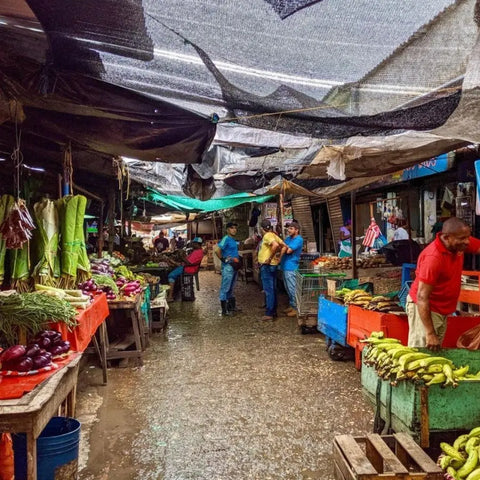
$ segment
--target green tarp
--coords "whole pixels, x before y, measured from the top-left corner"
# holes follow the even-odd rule
[[[198,212],[209,212],[228,209],[250,202],[262,203],[275,197],[272,195],[263,195],[259,196],[248,193],[240,193],[214,199],[204,201],[188,197],[175,196],[162,194],[150,188],[145,199],[153,203],[162,204],[176,211],[200,213]]]

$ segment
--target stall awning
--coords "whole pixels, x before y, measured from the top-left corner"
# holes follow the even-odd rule
[[[193,198],[169,195],[162,194],[150,188],[145,199],[153,203],[160,204],[170,207],[175,211],[190,212],[210,212],[232,208],[250,202],[262,203],[271,199],[273,195],[261,195],[259,196],[247,193],[241,193],[204,201]]]

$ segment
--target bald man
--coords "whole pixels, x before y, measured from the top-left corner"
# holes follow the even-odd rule
[[[446,332],[447,316],[455,312],[461,287],[461,277],[464,261],[464,253],[480,254],[480,240],[471,236],[471,229],[465,222],[453,216],[444,222],[441,233],[437,234],[435,240],[422,251],[418,259],[415,278],[407,298],[406,309],[409,325],[408,345],[414,347],[425,347],[434,351],[439,350]]]

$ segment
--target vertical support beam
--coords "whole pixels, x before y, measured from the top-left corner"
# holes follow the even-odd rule
[[[352,278],[357,280],[358,276],[357,265],[356,259],[357,261],[356,237],[356,193],[354,189],[351,193],[351,234],[352,256]]]
[[[103,234],[104,224],[104,204],[102,201],[100,208],[100,214],[98,224],[98,237],[97,254],[98,258],[102,258],[102,253],[104,245],[104,238]]]
[[[428,387],[422,386],[420,389],[420,446],[423,448],[429,448],[429,419],[428,396]]]
[[[108,252],[111,254],[113,251],[115,231],[115,199],[116,201],[115,189],[112,187],[110,187],[109,194],[109,201],[108,224],[108,232],[109,236],[108,241]]]

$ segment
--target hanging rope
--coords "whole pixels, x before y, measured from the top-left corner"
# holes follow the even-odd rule
[[[20,197],[21,169],[23,163],[23,155],[20,149],[21,141],[21,130],[18,126],[17,116],[15,116],[15,146],[11,155],[12,160],[14,168],[14,195],[17,201]]]

